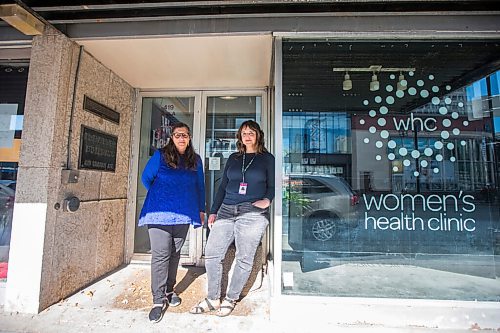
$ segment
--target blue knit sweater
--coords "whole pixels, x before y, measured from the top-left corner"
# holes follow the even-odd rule
[[[201,159],[197,154],[197,170],[184,169],[182,157],[178,169],[173,168],[166,164],[161,155],[160,151],[156,151],[147,164],[142,174],[142,182],[148,190],[144,204],[140,214],[138,225],[169,225],[192,224],[195,228],[201,226],[200,213],[205,211],[205,189],[203,167]]]

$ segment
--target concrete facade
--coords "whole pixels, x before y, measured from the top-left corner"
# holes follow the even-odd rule
[[[6,310],[36,313],[72,293],[122,264],[124,252],[125,224],[130,157],[131,121],[135,103],[135,95],[132,87],[86,52],[82,53],[78,72],[79,46],[55,29],[47,28],[44,34],[33,39],[31,62],[27,91],[23,140],[19,165],[19,173],[13,222],[8,279],[5,304]],[[78,182],[68,183],[69,170],[76,170],[79,156],[81,125],[118,137],[116,172],[105,172],[79,169]],[[116,124],[83,110],[84,94],[121,114],[120,123]],[[74,195],[81,200],[80,208],[74,213],[63,211],[63,199]],[[66,152],[70,151],[69,166]],[[72,91],[76,85],[75,98]]]

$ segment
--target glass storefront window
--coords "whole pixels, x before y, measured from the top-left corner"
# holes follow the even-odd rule
[[[498,43],[474,42],[375,41],[371,42],[283,41],[283,118],[283,244],[282,269],[284,294],[367,297],[500,301],[500,171],[499,160],[500,132],[499,73],[500,47]]]
[[[14,207],[22,132],[23,128],[24,106],[28,76],[28,63],[23,61],[18,63],[0,64],[0,174],[0,281],[6,280],[7,276],[12,226],[12,220]]]

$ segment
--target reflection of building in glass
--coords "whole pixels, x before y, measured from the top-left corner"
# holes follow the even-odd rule
[[[350,137],[351,133],[350,124],[350,118],[346,113],[328,112],[287,112],[283,119],[283,132],[285,133],[283,146],[285,157],[285,167],[292,172],[322,173],[342,175],[348,177],[350,174]]]

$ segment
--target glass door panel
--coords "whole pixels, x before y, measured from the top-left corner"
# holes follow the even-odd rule
[[[139,167],[137,195],[136,217],[138,220],[146,195],[147,191],[140,180],[143,171],[149,159],[157,149],[161,148],[166,145],[170,137],[171,131],[171,125],[177,122],[182,122],[188,124],[193,132],[194,118],[196,106],[196,98],[194,93],[190,96],[154,97],[143,97],[142,102],[142,109],[139,154]],[[150,253],[150,245],[147,227],[138,227],[136,222],[134,246],[134,253]],[[192,233],[189,233],[181,252],[184,256],[189,255],[190,240]]]
[[[264,130],[263,122],[263,106],[262,95],[244,96],[228,95],[222,94],[215,96],[207,96],[205,100],[206,104],[205,149],[205,171],[206,193],[207,209],[210,209],[219,186],[225,165],[228,158],[232,153],[237,151],[236,144],[236,134],[239,127],[246,120],[254,120],[258,122]],[[205,231],[202,240],[204,249],[209,231],[205,224]]]

